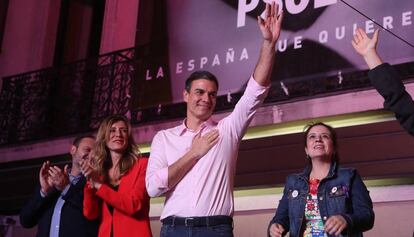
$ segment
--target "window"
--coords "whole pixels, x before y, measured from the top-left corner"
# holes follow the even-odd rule
[[[5,25],[7,13],[8,5],[9,0],[4,0],[0,1],[0,52],[1,52],[3,36],[4,34]]]

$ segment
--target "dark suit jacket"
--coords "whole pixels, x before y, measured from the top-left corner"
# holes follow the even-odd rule
[[[68,191],[63,197],[65,202],[62,208],[60,223],[60,231],[59,233],[60,237],[78,237],[97,236],[98,227],[99,223],[96,221],[88,221],[83,215],[83,191],[86,181],[83,175],[76,185],[71,185]],[[50,225],[55,205],[60,195],[59,191],[55,190],[43,199],[40,193],[40,187],[38,187],[30,201],[22,209],[20,215],[20,222],[23,227],[28,228],[32,228],[38,224],[37,237],[49,237]]]
[[[400,123],[402,127],[414,136],[414,103],[410,95],[406,90],[397,73],[390,64],[384,63],[369,71],[368,75],[370,79],[372,84],[377,90],[385,99],[384,104],[384,108],[390,110],[395,113],[397,119]]]

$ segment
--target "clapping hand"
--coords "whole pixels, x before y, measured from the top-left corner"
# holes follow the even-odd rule
[[[53,185],[52,181],[49,176],[49,171],[50,163],[51,162],[47,161],[43,163],[39,173],[39,179],[41,190],[41,192],[45,195],[46,195],[53,189]]]
[[[64,170],[63,170],[56,166],[50,166],[48,171],[49,175],[50,178],[53,185],[57,190],[62,191],[64,190],[66,186],[70,183],[69,178],[69,174],[68,169],[69,171],[68,165],[65,165]]]
[[[93,167],[91,164],[91,160],[89,159],[84,159],[86,160],[81,160],[79,164],[80,164],[80,168],[83,175],[88,179],[90,187],[92,188],[96,188],[98,189],[101,185],[101,184],[99,180],[99,176],[97,172]]]

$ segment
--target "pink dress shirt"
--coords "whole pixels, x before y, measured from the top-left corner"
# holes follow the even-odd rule
[[[260,86],[251,76],[244,94],[236,105],[232,113],[217,123],[210,119],[205,122],[199,131],[193,131],[185,127],[185,122],[176,127],[160,131],[155,136],[152,141],[151,150],[146,176],[146,187],[149,195],[153,197],[165,194],[166,198],[164,208],[162,212],[161,219],[171,216],[189,217],[196,216],[233,215],[233,185],[239,144],[247,129],[249,123],[267,95],[268,87]],[[182,157],[191,147],[194,136],[201,132],[201,136],[214,128],[218,128],[220,137],[217,144],[210,149],[208,153],[199,160],[174,188],[168,190],[168,167]]]

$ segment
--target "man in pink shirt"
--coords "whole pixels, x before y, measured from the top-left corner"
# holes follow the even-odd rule
[[[249,123],[267,95],[270,84],[270,77],[275,55],[275,44],[279,37],[283,14],[278,14],[278,7],[275,3],[266,5],[266,16],[264,20],[258,16],[258,23],[264,40],[261,47],[259,60],[245,91],[231,114],[217,123],[210,118],[215,107],[218,88],[218,81],[214,75],[206,71],[196,71],[187,79],[184,94],[184,100],[187,104],[187,117],[180,126],[158,132],[152,141],[151,152],[146,177],[146,185],[149,196],[154,197],[165,194],[165,203],[161,218],[162,223],[161,236],[210,236],[233,236],[232,218],[233,212],[233,185],[239,144],[247,129]]]

